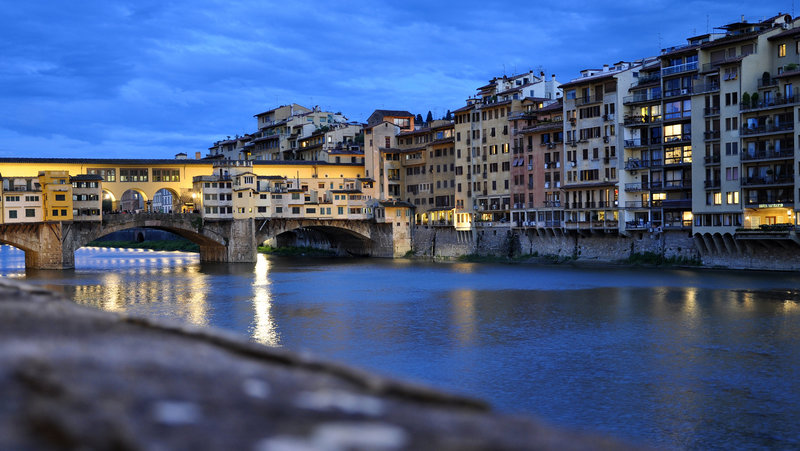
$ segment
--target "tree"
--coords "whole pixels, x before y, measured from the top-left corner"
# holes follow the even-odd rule
[[[431,111],[429,110],[427,114],[425,122],[427,123],[431,123],[433,120],[433,116]]]
[[[743,107],[748,108],[750,107],[751,99],[750,93],[744,92],[741,97],[741,103]]]
[[[450,110],[448,109],[444,118],[444,119],[449,121],[452,120],[452,114]]]
[[[419,124],[422,124],[424,122],[421,114],[417,114],[416,119],[415,117],[415,122]]]

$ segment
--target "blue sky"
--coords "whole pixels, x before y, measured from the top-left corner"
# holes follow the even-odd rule
[[[205,152],[214,140],[255,130],[253,114],[290,102],[343,112],[349,119],[363,121],[375,108],[404,109],[425,115],[431,109],[436,117],[464,105],[464,100],[494,76],[542,70],[564,82],[577,76],[580,69],[657,54],[662,47],[684,43],[686,37],[738,19],[743,13],[750,21],[792,11],[792,0],[766,2],[629,0],[606,2],[575,0],[567,2],[499,2],[463,0],[457,3],[422,1],[389,2],[373,1],[240,2],[228,0],[162,1],[0,1],[0,106],[0,156],[170,158],[177,152]]]

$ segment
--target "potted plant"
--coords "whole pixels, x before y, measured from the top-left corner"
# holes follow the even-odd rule
[[[746,92],[745,91],[742,95],[741,100],[741,106],[744,108],[750,108],[750,104],[751,100],[750,94]]]
[[[759,96],[758,92],[754,92],[750,97],[750,100],[751,104],[754,108],[758,107],[758,104]]]

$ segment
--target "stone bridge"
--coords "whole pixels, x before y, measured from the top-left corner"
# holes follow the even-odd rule
[[[281,218],[262,220],[247,219],[205,220],[198,214],[139,213],[104,215],[102,221],[92,222],[59,222],[6,224],[0,225],[0,243],[13,246],[25,252],[26,268],[43,269],[65,269],[74,267],[74,251],[101,237],[117,231],[134,228],[150,228],[168,231],[187,239],[199,245],[201,262],[252,262],[256,260],[258,244],[273,238],[279,241],[283,238],[287,244],[300,232],[309,232],[324,237],[331,246],[346,254],[391,257],[403,254],[395,247],[392,224],[380,224],[366,220],[285,219]]]

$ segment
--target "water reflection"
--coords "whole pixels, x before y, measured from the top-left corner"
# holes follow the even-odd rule
[[[270,262],[265,255],[260,254],[256,263],[254,272],[253,291],[254,323],[251,334],[252,338],[256,341],[263,344],[271,346],[280,346],[280,340],[274,320],[271,314],[272,302],[272,297],[270,289],[270,281],[269,276]]]

